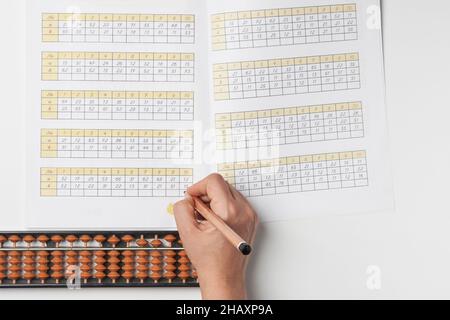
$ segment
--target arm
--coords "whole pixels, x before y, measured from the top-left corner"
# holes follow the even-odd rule
[[[199,197],[234,230],[245,240],[251,244],[255,236],[257,224],[257,216],[249,203],[235,188],[230,185],[218,174],[212,174],[191,187],[187,191],[185,199],[176,203],[174,209],[175,218],[183,244],[188,255],[197,271],[203,299],[247,299],[247,294],[245,284],[245,274],[248,261],[248,257],[244,256],[230,244],[220,232],[206,220],[199,220],[194,210],[190,195]]]

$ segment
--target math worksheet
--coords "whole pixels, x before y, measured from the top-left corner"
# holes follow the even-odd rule
[[[379,0],[321,1],[299,0],[231,0],[227,1],[187,0],[155,1],[137,0],[42,0],[27,2],[27,202],[26,225],[31,228],[85,229],[112,228],[175,228],[175,222],[168,207],[183,197],[187,187],[212,172],[217,172],[249,199],[263,221],[284,220],[310,216],[347,214],[379,211],[393,208],[392,183],[388,150],[380,8]]]

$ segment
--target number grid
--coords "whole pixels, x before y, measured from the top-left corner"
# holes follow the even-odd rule
[[[116,91],[42,91],[41,96],[41,119],[48,120],[160,120],[183,121],[190,121],[194,120],[194,92],[138,92]]]
[[[334,91],[360,89],[360,66],[358,53],[341,54],[267,60],[236,62],[221,64],[215,64],[213,68],[214,92],[216,101],[287,95]]]
[[[361,102],[344,103],[263,110],[248,112],[222,113],[216,115],[216,137],[218,150],[241,149],[312,142],[359,138],[364,137],[363,111]]]
[[[90,43],[152,43],[175,44],[195,44],[195,15],[169,14],[135,14],[81,13],[77,14],[57,13],[42,13],[42,41],[45,43],[49,42]]]
[[[276,159],[218,164],[218,171],[225,179],[247,197],[292,193],[308,192],[369,186],[365,151],[355,151],[353,152],[344,152],[280,158]]]
[[[183,196],[184,192],[193,181],[193,169],[189,168],[172,168],[168,169],[162,168],[41,168],[40,176],[41,186],[40,188],[42,197],[133,197],[178,197]]]
[[[119,159],[193,159],[193,131],[146,130],[120,130],[64,129],[41,129],[41,158],[96,158]]]
[[[145,53],[123,52],[42,52],[42,81],[111,81],[134,82],[194,82],[194,53]]]
[[[292,8],[268,9],[264,10],[229,12],[211,15],[212,27],[212,47],[213,51],[280,46],[316,43],[358,40],[356,4],[339,4],[341,5]]]

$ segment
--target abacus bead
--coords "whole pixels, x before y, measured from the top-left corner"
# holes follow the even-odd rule
[[[191,262],[190,261],[187,257],[180,257],[182,258],[178,259],[178,262],[182,264],[186,264]]]
[[[17,242],[19,242],[21,240],[19,236],[15,235],[13,235],[9,237],[8,240],[12,242],[14,245],[15,246]]]
[[[120,277],[120,274],[116,271],[110,271],[108,274],[108,278],[109,278],[115,281],[116,280]]]
[[[164,268],[164,270],[169,271],[174,271],[176,270],[176,266],[172,264],[167,264]]]
[[[87,257],[82,257],[79,259],[80,263],[85,264],[89,264],[91,261],[91,259]]]
[[[117,236],[113,235],[110,237],[109,237],[107,241],[113,246],[117,245],[120,241],[120,240]]]
[[[130,264],[134,262],[134,259],[132,257],[126,256],[128,257],[124,257],[122,260],[122,262],[126,264]]]
[[[80,276],[81,276],[82,279],[89,279],[91,277],[91,273],[89,271],[90,269],[86,271],[82,271]]]
[[[50,240],[49,239],[46,235],[40,235],[37,239],[39,242],[44,243]]]
[[[80,266],[80,270],[84,272],[87,272],[91,270],[91,267],[89,265],[85,264],[84,264]]]
[[[132,278],[133,277],[133,273],[129,271],[125,271],[122,275],[124,278],[128,280]]]
[[[167,264],[172,264],[176,263],[176,259],[172,257],[166,257],[165,259],[164,257],[164,262],[169,263]]]
[[[130,235],[125,235],[122,237],[122,241],[126,242],[130,242],[134,240],[134,237]]]
[[[12,265],[9,267],[9,270],[13,272],[17,272],[21,271],[21,269],[20,265],[16,264]]]
[[[120,269],[120,267],[116,264],[110,264],[107,269],[110,271],[115,272],[119,271]]]
[[[101,235],[96,235],[94,238],[95,241],[99,243],[101,243],[105,241],[106,240],[105,236]]]
[[[180,271],[189,271],[190,269],[190,267],[189,266],[185,264],[181,264],[178,268]]]
[[[7,239],[4,235],[0,235],[0,244],[2,244],[6,242],[7,240]]]
[[[137,270],[141,272],[148,271],[149,269],[150,268],[146,265],[138,265],[136,268]]]
[[[174,235],[170,234],[169,234],[165,236],[164,239],[165,240],[171,244],[176,240],[176,237]]]
[[[125,271],[126,271],[130,272],[134,270],[134,266],[130,264],[125,263],[125,265],[121,268]]]
[[[26,235],[23,237],[23,241],[27,243],[30,243],[34,241],[36,239],[31,235]]]
[[[185,251],[183,250],[182,250],[178,252],[178,255],[182,257],[186,257],[187,255]]]
[[[100,280],[106,277],[106,275],[101,271],[95,273],[95,278],[99,280]]]
[[[102,264],[97,264],[94,269],[94,270],[98,272],[102,272],[106,270],[106,267]]]
[[[89,242],[90,240],[91,242],[91,237],[88,235],[82,235],[80,238],[81,241],[85,243]]]
[[[152,272],[152,274],[150,276],[151,279],[155,281],[159,280],[159,278],[160,280],[162,276],[161,275],[159,272]]]
[[[8,276],[8,278],[14,281],[19,279],[21,275],[20,272],[14,271],[16,272],[10,272]]]
[[[164,250],[164,255],[168,257],[174,257],[176,256],[176,252],[172,250],[166,250],[165,252]]]
[[[136,252],[136,255],[140,257],[146,257],[148,256],[148,252],[143,250],[140,250]]]
[[[59,272],[63,270],[63,266],[59,264],[55,264],[49,269],[55,272]]]
[[[49,268],[46,264],[42,264],[38,266],[37,270],[41,272],[43,272],[49,270]]]
[[[70,235],[66,236],[65,240],[70,243],[72,244],[74,242],[78,239],[75,235]]]
[[[54,235],[51,237],[51,241],[53,241],[58,246],[61,241],[63,241],[63,237],[59,235]]]
[[[184,281],[187,281],[185,280],[189,279],[190,276],[188,272],[184,271],[183,271],[179,273],[178,276],[178,277]]]
[[[60,257],[55,256],[55,257],[51,259],[51,262],[54,264],[58,264],[63,262],[63,259]]]
[[[22,254],[26,257],[34,257],[35,255],[36,254],[32,251],[26,251]]]
[[[150,268],[151,271],[154,272],[158,272],[162,270],[162,268],[158,265],[152,265]]]
[[[153,257],[161,257],[162,254],[158,251],[154,250],[150,252],[150,256]]]
[[[161,246],[162,244],[162,242],[158,239],[153,239],[150,243],[152,246],[153,247],[157,248]]]
[[[171,280],[173,280],[176,276],[176,274],[174,272],[170,271],[164,273],[164,278]]]
[[[44,270],[38,274],[38,277],[40,280],[44,280],[49,278],[49,275],[45,272],[43,272],[47,270]]]
[[[129,257],[134,255],[134,254],[133,252],[129,250],[126,250],[122,252],[122,255],[126,257]]]
[[[77,264],[78,260],[78,259],[74,257],[70,257],[67,259],[67,263],[71,265],[73,265]]]
[[[148,241],[142,237],[136,241],[136,244],[140,247],[144,247],[148,246]]]
[[[97,251],[93,254],[97,257],[101,257],[105,256],[106,253],[103,251]]]

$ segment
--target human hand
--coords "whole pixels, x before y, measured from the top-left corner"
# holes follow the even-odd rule
[[[186,251],[197,272],[203,299],[246,299],[245,275],[248,258],[241,253],[211,224],[205,220],[198,220],[191,196],[199,197],[238,234],[251,245],[254,239],[258,222],[257,215],[243,195],[225,181],[220,174],[212,174],[188,188],[185,199],[176,203],[174,207],[174,213],[179,233]]]

